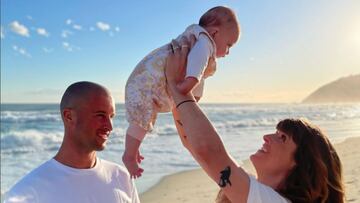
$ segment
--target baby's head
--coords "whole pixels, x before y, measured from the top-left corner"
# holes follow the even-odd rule
[[[239,37],[240,33],[240,26],[237,19],[236,15],[233,10],[227,7],[221,6],[216,7],[212,8],[202,15],[199,21],[199,25],[206,29],[213,39],[216,45],[216,57],[223,57],[229,53],[230,47],[236,43]]]

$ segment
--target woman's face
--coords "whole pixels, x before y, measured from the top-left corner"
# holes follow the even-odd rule
[[[250,156],[250,158],[258,174],[258,176],[269,175],[276,177],[279,176],[285,177],[288,173],[296,164],[294,157],[295,152],[297,147],[293,140],[291,136],[288,135],[280,130],[278,130],[273,134],[263,135],[264,142],[265,141],[261,149],[260,148],[257,152]]]

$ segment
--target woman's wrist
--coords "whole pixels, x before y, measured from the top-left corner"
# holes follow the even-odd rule
[[[190,100],[196,101],[190,91],[188,94],[182,94],[177,87],[176,83],[174,82],[168,82],[168,90],[169,90],[172,97],[176,105],[183,101]]]
[[[184,100],[178,103],[176,106],[177,110],[182,104],[189,102],[196,102],[196,100],[192,99],[186,99],[188,100]]]

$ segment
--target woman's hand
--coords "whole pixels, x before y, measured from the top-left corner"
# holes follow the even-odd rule
[[[183,80],[185,76],[187,60],[187,56],[190,50],[195,43],[196,41],[195,37],[193,35],[188,38],[184,37],[181,38],[179,42],[178,42],[174,40],[169,44],[169,48],[172,52],[169,55],[166,62],[165,74],[167,79],[168,84],[175,84]]]

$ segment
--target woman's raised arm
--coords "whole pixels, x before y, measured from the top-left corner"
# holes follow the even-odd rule
[[[239,167],[235,160],[228,154],[221,139],[212,125],[206,116],[199,107],[191,93],[184,95],[178,91],[176,85],[178,81],[181,81],[182,74],[181,73],[186,64],[186,59],[189,49],[188,47],[180,46],[175,42],[173,40],[172,45],[174,51],[175,52],[168,57],[166,68],[166,74],[169,92],[172,96],[177,106],[176,109],[179,113],[182,126],[186,135],[187,146],[191,153],[200,165],[205,171],[223,190],[226,195],[233,203],[238,202],[246,203],[249,190],[249,178],[247,173]]]

